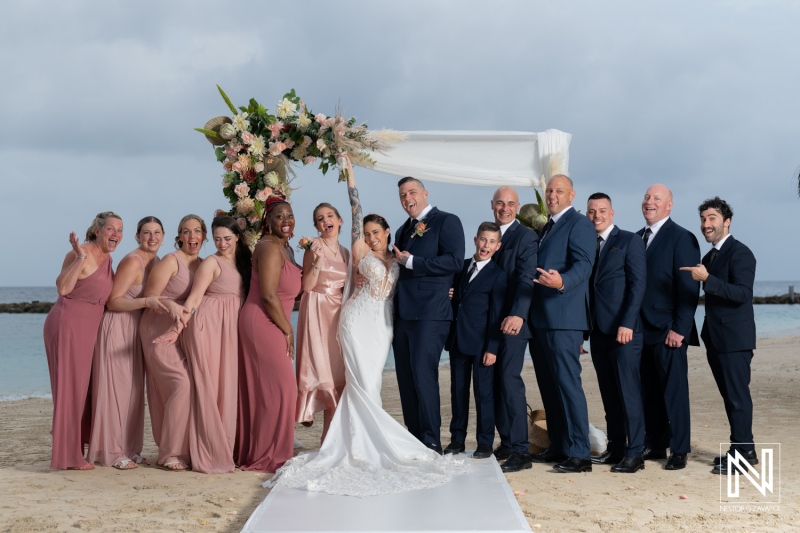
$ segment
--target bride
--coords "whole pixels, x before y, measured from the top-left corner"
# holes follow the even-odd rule
[[[339,334],[345,364],[346,384],[325,439],[317,455],[303,454],[289,461],[263,486],[271,487],[276,485],[340,495],[365,496],[396,493],[432,487],[445,483],[454,475],[469,471],[468,465],[449,456],[442,457],[422,444],[382,408],[381,398],[382,372],[392,341],[392,299],[399,269],[389,248],[390,230],[387,221],[380,215],[370,214],[363,218],[352,166],[348,157],[340,158],[348,177],[348,190],[352,211],[352,261],[365,281],[362,287],[356,289],[343,306]]]

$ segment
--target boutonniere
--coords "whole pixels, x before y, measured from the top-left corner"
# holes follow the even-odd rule
[[[418,221],[414,228],[414,231],[411,238],[418,237],[422,237],[429,229],[426,224],[425,219],[421,219],[423,220]]]
[[[312,239],[311,239],[307,237],[302,237],[299,241],[297,246],[298,250],[304,250],[306,251],[310,249],[312,244]]]

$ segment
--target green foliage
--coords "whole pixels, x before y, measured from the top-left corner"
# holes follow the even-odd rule
[[[229,98],[223,90],[218,84],[217,87],[223,99],[228,106],[231,111],[234,115],[237,114],[235,106],[234,106]]]

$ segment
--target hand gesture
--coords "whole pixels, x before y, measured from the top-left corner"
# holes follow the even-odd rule
[[[534,279],[534,283],[540,284],[550,288],[560,289],[564,286],[563,281],[558,271],[551,269],[546,271],[541,268],[536,268],[539,273],[539,277]]]
[[[87,251],[85,247],[81,245],[79,241],[75,232],[71,232],[69,236],[69,241],[76,255],[80,257],[87,257]]]
[[[411,256],[410,252],[400,250],[398,246],[393,246],[393,250],[395,255],[396,260],[402,265],[405,266]]]
[[[168,332],[160,336],[153,340],[153,344],[162,344],[171,345],[175,343],[178,338],[179,334],[177,330],[174,328]]]
[[[705,266],[701,264],[699,264],[693,267],[680,267],[680,271],[689,271],[693,280],[696,281],[704,282],[709,278],[709,274]]]
[[[145,308],[151,309],[157,312],[162,313],[169,313],[169,309],[159,300],[166,297],[160,296],[151,296],[146,298],[145,299]]]
[[[319,259],[324,257],[324,251],[322,247],[321,236],[316,238],[312,239],[312,243],[310,249],[315,256],[314,263]]]

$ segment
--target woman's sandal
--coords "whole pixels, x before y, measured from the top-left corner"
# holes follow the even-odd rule
[[[130,459],[122,459],[113,464],[112,467],[119,470],[128,470],[138,468],[138,464],[134,460]]]
[[[170,461],[172,462],[161,463],[157,463],[156,467],[163,470],[174,472],[183,471],[189,471],[189,466],[185,463],[181,461]]]

